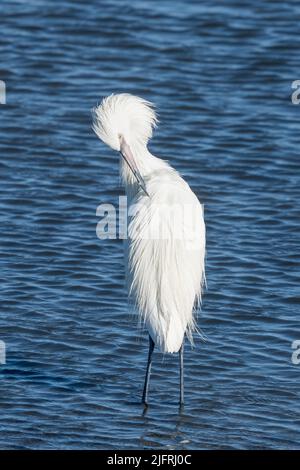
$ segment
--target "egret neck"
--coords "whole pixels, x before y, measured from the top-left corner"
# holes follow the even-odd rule
[[[170,168],[168,163],[158,158],[151,154],[146,146],[140,144],[128,145],[123,137],[121,147],[120,172],[122,181],[125,187],[127,196],[131,199],[138,193],[139,187],[150,197],[149,193],[147,190],[147,180],[152,173],[158,170]]]

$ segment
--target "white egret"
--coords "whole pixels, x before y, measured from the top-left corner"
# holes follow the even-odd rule
[[[192,332],[196,329],[195,307],[201,300],[201,294],[205,276],[204,272],[205,250],[205,227],[202,207],[199,201],[188,185],[177,172],[167,162],[152,155],[148,150],[147,145],[157,121],[156,114],[151,103],[140,98],[129,94],[116,94],[103,99],[100,105],[93,109],[93,128],[98,137],[111,148],[120,153],[120,169],[122,180],[125,186],[129,205],[128,237],[125,242],[126,266],[126,274],[129,293],[136,306],[141,322],[145,324],[149,333],[149,352],[142,401],[146,406],[148,401],[148,391],[153,349],[155,345],[163,352],[171,353],[179,352],[180,376],[180,404],[184,404],[183,359],[183,350],[185,333],[192,343]]]

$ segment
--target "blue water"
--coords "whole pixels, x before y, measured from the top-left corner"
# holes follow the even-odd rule
[[[7,105],[0,105],[0,249],[0,339],[7,344],[7,363],[0,366],[0,449],[112,449],[116,448],[221,449],[300,448],[299,382],[300,366],[292,363],[292,341],[300,340],[299,249],[300,211],[299,143],[300,106],[291,104],[292,82],[299,78],[300,2],[185,1],[51,1],[30,0],[5,2],[1,5],[0,78],[7,83]],[[96,207],[103,202],[117,204],[121,189],[118,174],[118,156],[101,144],[92,133],[90,110],[105,94],[127,91],[155,102],[161,122],[149,147],[153,153],[169,160],[185,177],[204,205],[207,228],[207,289],[198,322],[208,341],[195,337],[195,348],[186,347],[186,406],[178,410],[178,357],[155,353],[149,407],[145,415],[140,402],[148,343],[146,332],[139,332],[126,301],[121,240],[99,240],[96,235]]]

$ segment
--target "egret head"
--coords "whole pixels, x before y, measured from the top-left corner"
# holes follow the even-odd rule
[[[145,184],[139,170],[136,159],[138,153],[147,147],[147,143],[152,136],[153,129],[156,125],[157,119],[155,112],[151,103],[139,97],[123,93],[125,94],[113,94],[102,100],[101,104],[93,109],[93,129],[98,137],[106,144],[114,150],[119,151],[121,155],[128,165],[139,185],[148,194],[145,188]]]
[[[113,94],[103,99],[100,105],[93,109],[93,129],[99,138],[106,144],[114,150],[121,151],[121,144],[122,138],[132,150],[138,146],[147,146],[148,141],[152,136],[153,127],[156,126],[157,120],[155,112],[151,103],[139,97],[124,93],[122,94]]]

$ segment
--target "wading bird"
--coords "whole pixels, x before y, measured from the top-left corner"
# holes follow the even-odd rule
[[[142,400],[147,406],[152,355],[155,345],[163,352],[172,353],[179,352],[180,380],[180,406],[184,403],[183,357],[185,333],[192,343],[192,332],[196,330],[195,307],[201,300],[201,294],[205,276],[204,271],[205,247],[205,228],[202,206],[193,192],[176,170],[165,161],[156,157],[149,152],[147,145],[157,121],[156,115],[151,103],[141,98],[128,94],[116,94],[103,99],[100,105],[93,109],[93,128],[98,137],[111,148],[120,153],[120,173],[125,186],[129,204],[128,236],[125,242],[125,261],[126,275],[129,293],[135,304],[141,323],[145,324],[149,334],[149,351]]]

